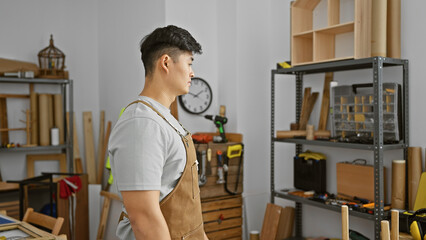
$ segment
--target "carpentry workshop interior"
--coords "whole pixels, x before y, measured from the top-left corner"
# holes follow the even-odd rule
[[[158,177],[158,185],[168,177],[164,172],[141,174],[145,162],[129,168],[129,176],[116,175],[128,155],[149,158],[139,153],[118,154],[132,148],[120,140],[130,138],[117,128],[121,118],[129,118],[128,110],[139,107],[161,121],[159,132],[172,131],[166,142],[154,141],[149,145],[143,136],[137,143],[166,149],[169,142],[179,139],[174,145],[189,155],[179,158],[183,169],[169,192],[153,203],[167,226],[166,235],[176,239],[197,239],[194,228],[185,232],[173,221],[181,217],[168,218],[163,202],[184,191],[191,191],[191,200],[186,206],[197,206],[189,218],[200,219],[197,230],[208,239],[250,240],[401,239],[426,240],[426,131],[425,88],[422,54],[426,54],[426,33],[421,26],[426,22],[426,0],[252,0],[185,1],[164,0],[150,1],[76,0],[1,0],[0,8],[0,239],[41,239],[96,240],[135,239],[132,226],[144,227],[136,218],[134,202],[135,196],[146,196],[136,201],[143,209],[148,209],[148,192],[159,193],[158,189],[133,188],[116,182],[131,178],[135,180]],[[202,51],[188,50],[193,53],[192,75],[185,75],[187,94],[177,96],[170,106],[144,93],[146,70],[141,60],[141,40],[156,29],[169,25],[185,29],[202,46]],[[149,99],[165,109],[166,117],[142,104],[128,105],[138,99]],[[147,131],[158,131],[140,127],[135,131],[128,131],[131,140]],[[178,129],[179,123],[192,134],[192,144]],[[170,69],[166,63],[155,69]],[[155,64],[163,64],[164,54]]]

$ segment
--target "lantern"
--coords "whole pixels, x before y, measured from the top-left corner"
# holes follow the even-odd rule
[[[68,72],[64,71],[65,67],[65,56],[63,52],[54,46],[53,39],[53,34],[50,37],[50,42],[49,46],[41,50],[38,54],[39,63],[40,71],[40,78],[63,79],[68,79]]]

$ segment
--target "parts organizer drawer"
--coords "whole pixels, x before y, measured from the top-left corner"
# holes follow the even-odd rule
[[[333,137],[339,138],[339,141],[349,142],[372,143],[374,135],[374,103],[374,95],[373,84],[353,84],[355,85],[333,87],[331,91],[332,101],[331,100],[332,120],[332,129]],[[400,86],[396,83],[383,83],[383,135],[385,143],[398,143],[401,139],[401,91]]]

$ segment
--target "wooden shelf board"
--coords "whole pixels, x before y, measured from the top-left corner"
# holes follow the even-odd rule
[[[19,184],[14,183],[0,182],[0,192],[16,190],[19,190]]]
[[[354,32],[354,27],[355,25],[353,21],[352,22],[342,23],[344,24],[339,24],[319,29],[313,31],[317,33],[336,34],[340,34],[345,33]]]
[[[315,31],[310,30],[308,31],[306,31],[294,34],[293,37],[302,37],[309,38],[313,38],[313,32]]]

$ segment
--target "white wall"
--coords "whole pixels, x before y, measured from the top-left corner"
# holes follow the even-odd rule
[[[213,98],[211,107],[204,114],[210,114],[214,115],[219,113],[218,100],[219,93],[218,78],[218,46],[217,5],[215,1],[198,1],[188,0],[180,1],[166,0],[166,25],[172,24],[183,28],[189,31],[194,38],[201,44],[203,53],[200,55],[194,55],[193,69],[196,77],[200,77],[207,81],[213,92]],[[185,126],[193,133],[202,131],[215,132],[215,127],[212,121],[206,119],[200,115],[193,115],[186,112],[179,106],[178,110],[180,122]],[[227,130],[227,124],[224,129]]]
[[[93,123],[98,123],[99,102],[98,47],[97,34],[98,30],[97,23],[97,6],[96,1],[76,0],[78,1],[52,0],[42,1],[4,0],[0,2],[0,57],[32,62],[38,64],[37,52],[49,45],[50,34],[53,34],[55,46],[62,50],[66,56],[65,64],[70,76],[74,81],[74,109],[77,119],[77,124],[80,128],[79,135],[81,155],[84,156],[82,125],[82,111],[93,111]],[[0,166],[4,180],[20,180],[26,176],[25,157],[24,153],[0,153]],[[25,118],[21,111],[29,107],[28,102],[9,99],[8,106],[9,127],[23,127],[24,125],[17,120]],[[1,93],[12,91],[22,93],[28,93],[28,87],[23,85],[7,84],[0,84]],[[24,143],[26,142],[25,133],[10,133],[10,141]],[[35,91],[40,93],[49,92],[59,92],[59,88],[44,86],[36,86]],[[94,133],[97,139],[98,128],[94,127]]]
[[[165,24],[165,1],[133,0],[123,2],[110,0],[105,1],[98,1],[98,44],[99,53],[98,57],[99,61],[99,90],[100,109],[105,110],[107,120],[112,121],[113,125],[117,120],[121,108],[125,107],[139,95],[144,85],[145,80],[144,73],[144,69],[141,59],[139,48],[139,43],[142,38],[156,28]]]

